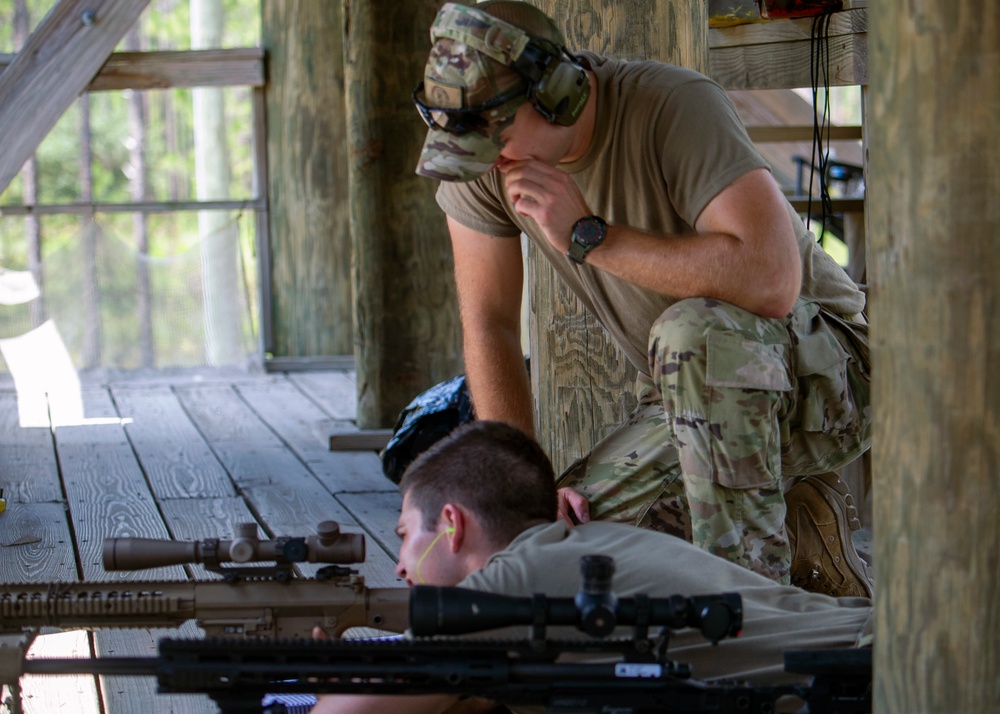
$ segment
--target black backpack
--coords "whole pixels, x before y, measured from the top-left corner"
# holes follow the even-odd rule
[[[381,454],[383,473],[398,485],[406,468],[417,456],[457,427],[475,419],[472,403],[466,383],[466,375],[460,375],[436,385],[415,397],[400,414],[394,427],[394,435]]]

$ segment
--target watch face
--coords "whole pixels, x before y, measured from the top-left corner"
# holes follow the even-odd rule
[[[587,219],[579,222],[576,226],[574,232],[574,237],[577,242],[585,246],[595,246],[600,244],[603,238],[604,232],[604,227],[594,219]]]

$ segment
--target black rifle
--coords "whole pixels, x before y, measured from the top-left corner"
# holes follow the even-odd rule
[[[871,710],[870,650],[788,653],[785,669],[811,675],[810,684],[758,687],[737,683],[705,683],[691,678],[690,668],[666,658],[670,630],[694,626],[712,643],[738,634],[742,624],[742,602],[738,594],[659,598],[616,598],[610,590],[610,558],[584,558],[584,586],[576,598],[515,598],[455,588],[414,587],[410,604],[411,632],[417,639],[381,641],[294,641],[162,640],[156,658],[105,658],[94,660],[26,660],[25,671],[36,674],[77,673],[157,676],[160,693],[207,693],[225,713],[261,712],[261,700],[266,693],[452,694],[481,696],[513,705],[542,705],[554,711],[672,712],[676,714],[772,712],[778,700],[793,696],[808,704],[810,714],[860,714]],[[429,638],[512,626],[529,625],[530,636],[523,640]],[[592,638],[554,641],[545,637],[546,626],[575,626]],[[632,626],[631,638],[601,639],[619,626]],[[561,662],[560,656],[578,652],[583,661]],[[650,627],[662,628],[651,638]]]

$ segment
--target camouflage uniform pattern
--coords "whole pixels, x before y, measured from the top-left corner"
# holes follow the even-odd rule
[[[424,72],[424,104],[429,107],[453,109],[475,107],[524,85],[525,94],[483,113],[489,124],[481,130],[458,134],[432,128],[428,132],[416,170],[416,174],[442,181],[470,181],[488,172],[496,161],[503,146],[498,136],[513,120],[514,113],[527,99],[527,80],[509,67],[523,52],[530,38],[523,30],[480,9],[447,2],[439,11],[430,31],[432,46]],[[535,7],[526,4],[522,7],[518,4],[504,10],[519,16],[508,18],[534,28],[539,34],[561,46],[565,41],[555,24]]]
[[[791,554],[785,530],[784,482],[798,476],[837,469],[861,455],[870,446],[869,361],[866,324],[841,319],[800,297],[787,319],[766,319],[718,300],[698,298],[679,301],[666,310],[652,327],[649,340],[651,384],[642,376],[637,385],[638,406],[621,426],[560,477],[559,487],[572,486],[589,497],[592,519],[624,522],[684,537],[705,549],[787,585]]]

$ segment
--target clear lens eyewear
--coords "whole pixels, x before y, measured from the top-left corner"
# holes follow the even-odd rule
[[[467,108],[444,108],[427,106],[422,99],[425,83],[421,81],[413,91],[412,98],[415,106],[428,127],[441,130],[458,135],[485,129],[491,121],[483,115],[486,111],[503,105],[513,100],[528,97],[528,86],[521,86],[507,93],[499,95],[484,103]]]

